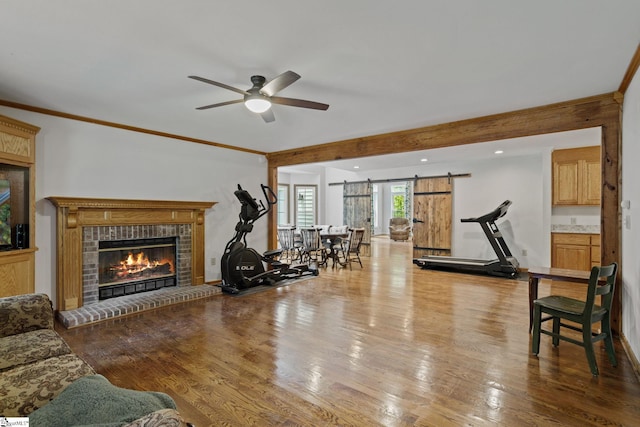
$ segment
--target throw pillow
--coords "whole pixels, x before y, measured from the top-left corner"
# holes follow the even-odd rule
[[[40,427],[96,426],[114,427],[123,425],[158,410],[167,408],[176,409],[175,403],[171,397],[164,393],[158,392],[147,392],[126,389],[114,386],[103,375],[89,375],[76,380],[54,399],[49,403],[33,412],[29,416],[30,425]]]

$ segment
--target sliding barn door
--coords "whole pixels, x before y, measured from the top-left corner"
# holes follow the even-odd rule
[[[451,256],[452,213],[452,178],[417,178],[414,183],[413,204],[413,258],[419,258],[426,255],[440,255]]]
[[[353,228],[365,228],[365,233],[361,245],[361,255],[367,256],[371,256],[371,246],[370,248],[371,237],[372,195],[371,197],[372,189],[371,183],[345,183],[343,187],[343,219],[345,224]]]

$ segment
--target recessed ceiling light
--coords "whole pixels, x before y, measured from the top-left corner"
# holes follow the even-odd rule
[[[503,150],[497,150],[496,149],[495,154],[502,154],[503,152]]]
[[[419,161],[423,162],[427,162],[429,160],[427,158],[423,158]]]
[[[352,168],[357,169],[359,169],[359,167],[360,166],[356,165]]]

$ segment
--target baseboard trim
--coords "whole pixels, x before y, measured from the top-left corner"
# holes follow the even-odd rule
[[[640,381],[640,364],[625,336],[622,334],[620,334],[620,340],[627,356],[632,365],[635,375],[639,383]]]

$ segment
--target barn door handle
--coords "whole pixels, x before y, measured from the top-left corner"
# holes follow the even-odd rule
[[[416,218],[413,218],[412,221],[414,224],[417,223],[423,223],[425,222]]]

